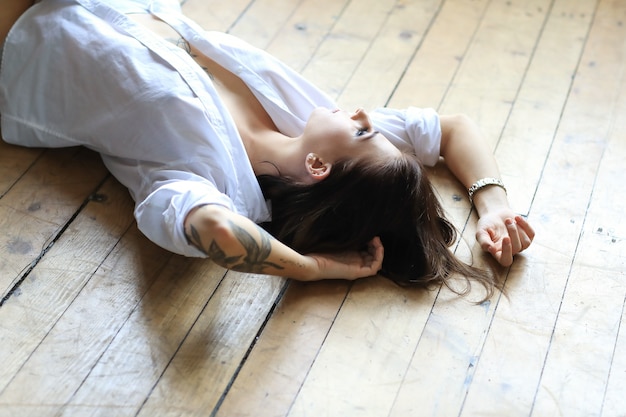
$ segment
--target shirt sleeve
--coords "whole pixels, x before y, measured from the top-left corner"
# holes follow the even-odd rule
[[[215,204],[234,210],[234,205],[230,198],[216,189],[214,184],[205,180],[199,179],[197,180],[169,180],[157,183],[150,194],[142,201],[137,204],[135,210],[135,217],[140,231],[156,244],[172,252],[189,257],[207,257],[207,255],[188,242],[184,230],[184,222],[187,214],[193,208],[204,205]]]
[[[414,153],[424,165],[433,166],[438,162],[440,156],[441,134],[440,118],[437,112],[431,108],[422,108],[411,107],[401,110],[382,108],[376,109],[370,115],[375,129],[379,131],[397,147],[404,151]]]

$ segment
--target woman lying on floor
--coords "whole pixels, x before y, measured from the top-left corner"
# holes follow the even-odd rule
[[[476,125],[466,117],[438,115],[434,110],[414,108],[342,111],[328,96],[272,56],[232,36],[216,32],[205,32],[183,14],[175,0],[145,2],[138,0],[43,0],[30,7],[32,1],[13,0],[0,21],[4,48],[0,74],[1,131],[5,141],[23,146],[56,147],[83,145],[100,153],[109,171],[128,188],[136,203],[135,216],[140,230],[157,245],[186,256],[208,257],[225,268],[309,280],[330,278],[355,279],[379,273],[401,284],[422,286],[446,282],[454,272],[481,283],[490,291],[499,285],[492,274],[459,261],[448,248],[456,239],[456,230],[446,218],[422,166],[436,164],[441,156],[458,180],[465,185],[479,216],[476,239],[503,266],[511,265],[514,255],[530,246],[535,233],[529,224],[511,210],[496,164]]]

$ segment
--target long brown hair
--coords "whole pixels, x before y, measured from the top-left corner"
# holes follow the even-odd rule
[[[485,287],[488,299],[493,293],[493,289],[500,288],[494,273],[465,264],[448,249],[457,239],[457,231],[447,219],[421,164],[413,155],[405,154],[399,157],[376,161],[371,159],[343,160],[334,163],[328,177],[313,184],[298,183],[289,178],[259,175],[258,179],[266,198],[272,202],[272,222],[263,226],[279,240],[302,253],[323,253],[363,249],[373,237],[379,236],[385,249],[385,256],[380,274],[401,285],[427,287],[442,283],[460,295],[469,292],[472,280],[477,281]],[[466,290],[458,290],[450,285],[450,277],[456,273],[468,280]]]

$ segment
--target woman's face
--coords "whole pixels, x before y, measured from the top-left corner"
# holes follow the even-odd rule
[[[324,108],[317,108],[312,113],[305,127],[302,138],[308,151],[316,153],[327,162],[333,163],[338,160],[360,158],[383,158],[396,157],[400,155],[400,151],[381,134],[373,130],[369,117],[364,110],[358,109],[353,114],[340,110],[331,110]]]

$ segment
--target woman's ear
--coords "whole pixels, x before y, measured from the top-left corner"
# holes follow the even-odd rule
[[[309,177],[315,181],[318,181],[326,178],[329,174],[331,170],[332,164],[328,162],[324,162],[320,156],[314,153],[310,153],[306,156],[305,163],[306,170],[309,175]]]

